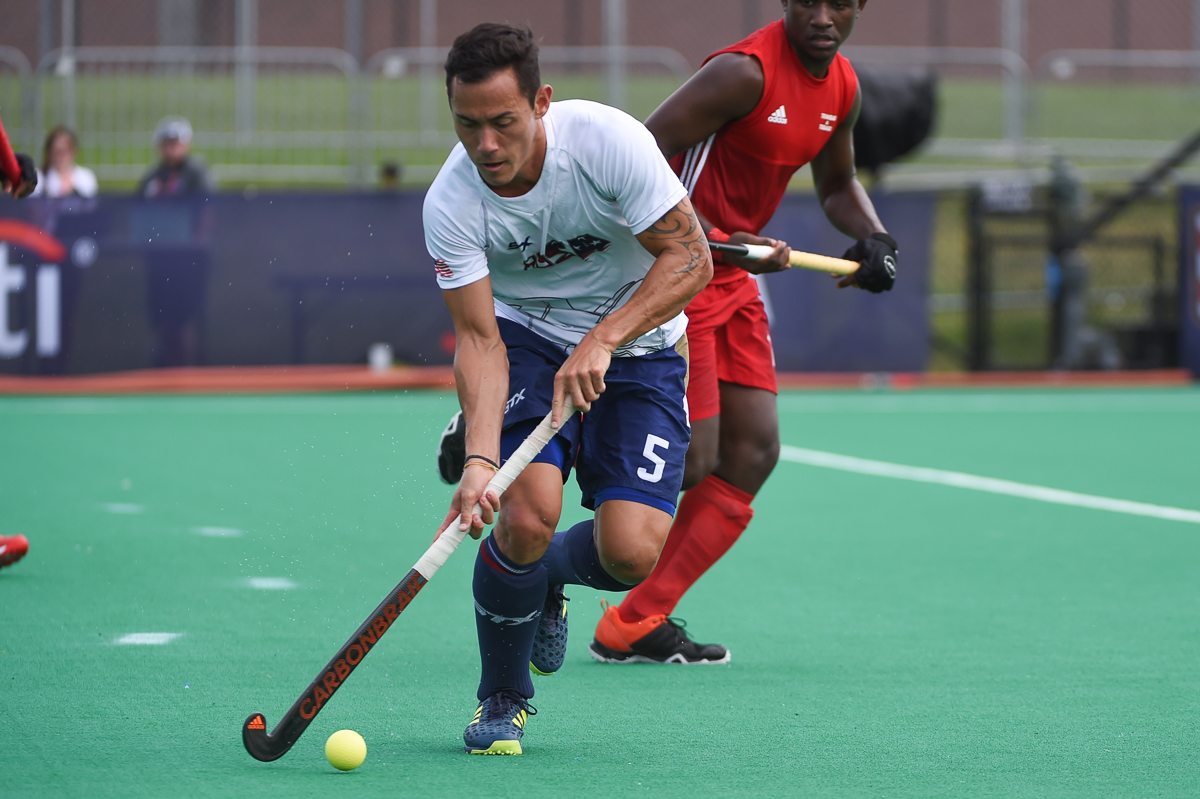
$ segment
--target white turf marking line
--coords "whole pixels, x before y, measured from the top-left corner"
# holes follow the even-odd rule
[[[1200,413],[1200,392],[1190,389],[1167,392],[1062,391],[1054,393],[1010,394],[964,392],[952,393],[896,392],[847,394],[815,393],[786,393],[778,398],[779,411],[810,414],[827,413],[844,414],[848,412],[938,414],[947,413],[988,414],[1065,413]]]
[[[183,633],[132,633],[123,636],[115,641],[115,645],[164,645],[173,641],[183,636]]]
[[[283,590],[292,589],[298,587],[296,583],[287,578],[273,577],[251,577],[244,580],[244,585],[250,588],[262,590]]]
[[[1200,524],[1200,511],[1109,498],[950,471],[896,464],[783,445],[780,456],[782,460],[809,465],[869,475],[944,485],[1052,503],[1162,519]]]
[[[243,531],[235,528],[212,526],[198,526],[191,529],[194,534],[203,536],[223,538],[233,538],[243,536]]]
[[[140,505],[128,503],[106,503],[101,506],[108,513],[132,515],[140,514],[144,512],[144,507]]]

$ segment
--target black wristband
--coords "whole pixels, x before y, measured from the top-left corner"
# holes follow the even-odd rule
[[[481,455],[467,455],[463,463],[469,462],[471,460],[478,460],[484,462],[498,471],[501,467],[496,461]]]
[[[879,241],[887,245],[898,255],[898,245],[895,239],[886,233],[874,233],[869,238]]]

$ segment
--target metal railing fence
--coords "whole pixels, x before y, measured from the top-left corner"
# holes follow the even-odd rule
[[[5,129],[14,144],[20,143],[28,148],[33,133],[30,129],[33,116],[32,109],[33,96],[32,71],[29,61],[19,49],[8,46],[0,46],[0,118],[4,120]]]
[[[1115,165],[1122,162],[1155,160],[1171,151],[1179,139],[1194,131],[1200,116],[1200,90],[1192,80],[1200,71],[1200,51],[1063,49],[1049,52],[1032,67],[1014,50],[999,48],[847,46],[843,52],[855,63],[927,68],[944,75],[939,126],[923,151],[926,156],[944,161],[1009,162],[1027,167],[1045,161],[1054,154]]]
[[[195,131],[194,148],[219,167],[222,175],[237,179],[344,180],[349,176],[347,157],[352,134],[360,125],[351,105],[358,65],[345,51],[325,48],[168,47],[146,48],[83,47],[52,51],[40,61],[34,75],[34,122],[39,132],[61,122],[78,131],[81,162],[93,167],[101,179],[135,180],[153,160],[152,134],[161,117],[177,113],[189,118]]]
[[[331,48],[246,47],[78,47],[50,51],[33,70],[12,58],[13,81],[0,71],[0,102],[7,108],[5,91],[23,92],[18,127],[28,148],[54,125],[65,124],[78,132],[81,162],[91,166],[102,180],[134,181],[153,160],[152,131],[161,118],[175,113],[189,118],[195,131],[194,148],[215,166],[222,179],[253,182],[368,182],[370,167],[381,160],[417,160],[408,177],[430,180],[447,151],[456,143],[447,109],[442,69],[448,48],[395,48],[379,52],[361,66],[348,52]],[[646,112],[692,73],[686,60],[672,49],[653,47],[545,47],[540,58],[544,73],[566,83],[566,96],[595,96],[604,92],[604,68],[616,57],[626,68],[661,84]],[[0,47],[0,70],[11,65]]]
[[[403,162],[408,182],[429,181],[455,140],[446,104],[443,73],[445,47],[394,48],[379,52],[361,64],[339,48],[239,47],[75,47],[51,51],[34,67],[14,48],[0,47],[0,109],[14,142],[36,151],[46,130],[57,124],[69,124],[80,135],[79,161],[95,169],[102,181],[135,181],[154,159],[152,133],[158,120],[169,114],[187,115],[196,131],[195,148],[214,166],[220,179],[237,182],[368,184],[375,165],[385,161]],[[936,161],[1033,163],[1053,153],[1108,162],[1152,158],[1166,151],[1193,117],[1200,118],[1200,93],[1189,79],[1200,67],[1197,51],[1061,50],[1047,54],[1032,68],[1013,50],[998,48],[848,46],[844,51],[854,62],[931,68],[944,74],[943,124],[924,152]],[[668,47],[604,46],[541,48],[543,74],[555,87],[555,97],[623,98],[623,108],[642,119],[693,72],[686,58]],[[1066,91],[1096,94],[1085,114],[1073,109]],[[1110,92],[1125,92],[1131,108],[1107,99]],[[1146,74],[1169,78],[1142,92]],[[1158,106],[1138,106],[1156,93]],[[1089,88],[1088,79],[1099,75],[1104,81]],[[1091,122],[1113,116],[1103,126]]]

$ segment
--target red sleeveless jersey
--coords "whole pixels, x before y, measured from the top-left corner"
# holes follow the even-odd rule
[[[716,227],[728,233],[743,231],[757,235],[774,214],[793,174],[817,155],[840,123],[851,113],[857,92],[857,78],[849,61],[837,53],[824,80],[815,78],[805,68],[787,40],[782,18],[754,33],[742,41],[710,55],[705,62],[722,53],[740,53],[754,56],[763,67],[764,85],[761,99],[748,116],[728,123],[708,139],[671,159],[671,164],[688,191],[694,207]],[[723,283],[750,274],[738,268],[716,262],[712,283]]]

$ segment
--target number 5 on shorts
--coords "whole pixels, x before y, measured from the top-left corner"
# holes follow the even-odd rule
[[[643,480],[652,483],[658,483],[662,478],[666,461],[655,452],[656,446],[665,449],[669,449],[669,442],[662,438],[648,433],[643,453],[646,458],[654,464],[654,469],[651,473],[644,467],[639,467],[637,474]]]

